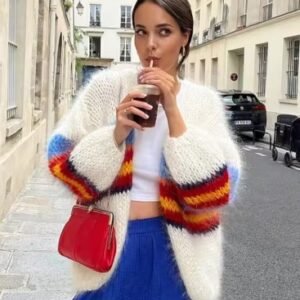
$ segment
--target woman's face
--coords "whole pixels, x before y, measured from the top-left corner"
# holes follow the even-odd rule
[[[158,5],[150,2],[145,2],[137,8],[134,16],[135,26],[135,44],[141,63],[144,67],[149,66],[151,60],[153,60],[154,65],[152,66],[158,67],[172,75],[176,75],[180,49],[185,46],[188,40],[188,34],[183,34],[180,29],[174,18]]]

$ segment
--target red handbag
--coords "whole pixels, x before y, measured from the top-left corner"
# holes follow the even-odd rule
[[[87,267],[99,272],[105,272],[109,271],[113,263],[116,251],[116,241],[114,225],[114,216],[112,212],[96,208],[92,208],[80,205],[73,206],[71,215],[64,227],[59,238],[58,250],[61,255],[66,257]]]

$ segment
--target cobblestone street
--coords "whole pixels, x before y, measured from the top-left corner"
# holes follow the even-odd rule
[[[57,252],[57,239],[64,223],[68,217],[70,208],[72,203],[69,199],[68,191],[62,189],[59,182],[54,180],[49,174],[47,168],[46,163],[42,162],[39,168],[36,169],[33,175],[5,218],[0,224],[0,300],[38,300],[42,299],[51,300],[63,300],[72,299],[73,294],[69,270],[70,264],[67,260],[61,257]]]

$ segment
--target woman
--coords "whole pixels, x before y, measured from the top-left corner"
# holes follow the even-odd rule
[[[133,10],[133,23],[135,31],[135,44],[143,69],[139,74],[132,71],[108,71],[97,74],[79,97],[69,115],[55,132],[49,143],[49,166],[53,174],[69,185],[82,204],[96,203],[99,208],[109,208],[115,215],[116,224],[117,252],[112,269],[106,273],[98,273],[74,262],[74,278],[77,291],[76,300],[98,299],[167,300],[186,299],[205,300],[218,299],[220,295],[222,264],[220,209],[233,199],[239,176],[240,163],[239,154],[227,127],[221,102],[213,91],[178,78],[177,74],[180,66],[188,54],[194,20],[187,0],[138,0]],[[155,127],[144,129],[132,119],[136,115],[146,119],[148,115],[140,109],[152,110],[149,105],[135,99],[145,96],[133,89],[137,82],[156,85],[161,91],[160,106]],[[151,59],[155,67],[148,67]]]

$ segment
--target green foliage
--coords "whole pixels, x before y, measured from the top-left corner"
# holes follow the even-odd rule
[[[83,31],[76,27],[74,27],[74,38],[76,43],[80,43],[82,41],[83,37],[86,34]]]
[[[81,60],[77,58],[76,61],[76,65],[75,69],[77,74],[81,73],[83,67],[83,63],[82,60]]]
[[[67,13],[68,11],[71,7],[72,7],[73,3],[71,0],[65,0],[64,2],[64,6]]]

